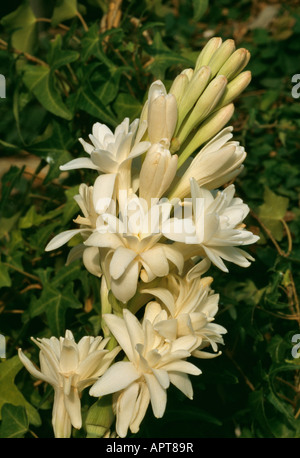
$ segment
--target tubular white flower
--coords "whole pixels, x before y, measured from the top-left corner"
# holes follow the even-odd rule
[[[171,203],[157,203],[149,209],[146,201],[132,194],[123,213],[117,218],[110,214],[103,214],[102,218],[108,224],[108,229],[105,233],[100,228],[92,233],[88,239],[84,242],[86,246],[98,247],[103,260],[102,267],[106,274],[109,285],[115,297],[124,303],[131,299],[135,295],[139,278],[144,282],[149,282],[158,277],[162,277],[168,274],[170,270],[170,261],[180,272],[183,266],[183,257],[179,250],[168,244],[158,243],[162,237],[161,226],[169,217],[171,207]]]
[[[157,143],[151,146],[147,153],[140,172],[139,197],[146,200],[149,206],[151,203],[151,199],[159,199],[170,186],[176,174],[178,157],[177,155],[171,155],[170,151],[161,144]]]
[[[199,187],[195,179],[191,178],[191,184],[192,206],[192,215],[186,218],[174,218],[167,221],[163,226],[162,231],[165,236],[171,240],[178,242],[182,250],[185,251],[185,245],[189,257],[197,255],[206,256],[218,267],[225,272],[229,272],[222,259],[232,262],[242,267],[248,267],[250,264],[249,260],[254,260],[249,254],[237,247],[243,246],[255,243],[259,237],[244,229],[243,221],[249,212],[249,207],[239,198],[234,198],[235,190],[234,184],[229,186],[224,190],[217,192],[216,196],[210,191]],[[190,208],[187,203],[186,208]]]
[[[222,130],[199,151],[178,183],[172,191],[169,197],[171,199],[175,197],[182,199],[188,195],[190,191],[190,179],[194,178],[200,187],[204,187],[208,189],[216,189],[238,175],[243,169],[242,163],[246,157],[246,153],[243,147],[239,145],[239,142],[229,140],[233,137],[232,133],[233,127],[231,126]]]
[[[85,336],[76,344],[72,332],[67,330],[64,338],[57,339],[56,337],[37,339],[31,338],[40,349],[40,370],[36,368],[20,349],[18,350],[19,358],[31,375],[51,385],[54,389],[54,402],[52,416],[52,422],[54,433],[56,438],[65,438],[70,437],[71,431],[71,425],[79,430],[82,425],[80,395],[83,389],[93,384],[108,368],[120,350],[119,346],[110,351],[105,348],[109,338]]]
[[[131,174],[130,172],[132,159],[139,156],[147,151],[150,147],[150,143],[145,141],[140,142],[147,126],[143,124],[138,131],[139,123],[139,118],[129,124],[129,118],[125,118],[121,124],[117,126],[114,133],[105,125],[98,122],[93,125],[92,133],[89,137],[93,145],[86,142],[81,138],[79,139],[85,150],[90,156],[89,158],[78,158],[71,161],[60,167],[63,171],[81,168],[88,168],[97,170],[100,173],[104,173],[110,175],[111,185],[117,183],[119,189],[129,189],[131,186]],[[116,176],[119,177],[116,183]]]
[[[83,216],[78,215],[74,222],[79,225],[79,229],[73,229],[65,231],[55,236],[46,246],[45,251],[50,251],[59,248],[70,240],[79,233],[84,241],[91,235],[96,228],[106,231],[108,227],[101,215],[101,212],[108,211],[114,213],[115,209],[115,202],[113,199],[113,187],[103,187],[103,177],[108,175],[98,176],[93,186],[88,186],[82,183],[79,187],[79,194],[73,197],[82,211]],[[94,275],[101,276],[102,272],[100,265],[99,252],[98,248],[92,247],[86,247],[83,243],[72,248],[68,256],[67,264],[77,259],[82,258],[84,264],[88,271]]]
[[[211,358],[222,354],[219,352],[214,354],[201,351],[205,348],[210,345],[215,353],[218,349],[217,344],[225,344],[221,335],[227,332],[224,327],[214,323],[212,323],[218,310],[219,295],[214,293],[210,286],[213,280],[211,277],[207,277],[201,278],[201,274],[205,272],[211,263],[205,259],[192,267],[183,278],[175,274],[170,274],[161,281],[158,287],[152,288],[144,288],[141,292],[150,294],[154,296],[158,302],[149,302],[147,305],[147,314],[151,317],[151,321],[154,327],[162,336],[171,341],[184,336],[192,335],[197,338],[194,347],[191,349],[192,355],[201,358]]]
[[[192,336],[184,337],[169,343],[156,332],[146,312],[142,325],[138,320],[129,310],[123,309],[123,318],[109,314],[104,316],[107,325],[126,354],[128,361],[121,361],[112,365],[90,390],[90,396],[101,396],[112,393],[118,393],[115,403],[116,417],[117,415],[116,432],[121,437],[125,437],[129,428],[133,433],[137,433],[150,401],[155,417],[161,418],[165,411],[167,399],[166,391],[171,382],[188,397],[192,400],[193,394],[192,386],[187,374],[198,375],[202,372],[196,366],[184,360],[191,355],[190,350],[194,345],[196,338]]]
[[[167,94],[164,84],[160,80],[156,81],[150,86],[148,98],[148,112],[147,116],[148,126],[148,135],[149,139],[152,144],[161,142],[163,140],[169,145],[175,130],[177,119],[177,104],[175,96],[172,94]]]

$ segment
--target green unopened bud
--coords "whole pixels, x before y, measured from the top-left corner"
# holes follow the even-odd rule
[[[243,48],[240,48],[234,52],[220,69],[218,73],[219,75],[223,75],[227,77],[228,81],[230,81],[236,77],[245,67],[248,63],[250,58],[250,54],[249,51]]]
[[[227,81],[226,77],[220,75],[215,78],[210,83],[198,100],[192,112],[188,118],[182,129],[179,133],[178,138],[181,144],[182,144],[192,130],[204,120],[214,109],[218,103],[223,94],[226,87]]]
[[[209,62],[217,50],[222,44],[222,39],[219,37],[214,37],[209,40],[200,53],[196,61],[195,67],[195,71],[196,71],[202,67],[208,65]]]
[[[209,140],[219,132],[223,128],[233,115],[234,111],[234,104],[229,104],[216,112],[210,115],[206,121],[201,125],[196,133],[192,136],[191,140],[187,145],[183,152],[179,156],[177,168],[181,167],[187,158],[198,148],[204,143]]]
[[[235,50],[235,45],[234,40],[230,39],[228,39],[218,48],[212,57],[208,64],[211,69],[211,78],[212,78],[218,73],[220,69]]]
[[[113,422],[115,417],[112,408],[112,396],[108,395],[101,398],[95,403],[91,406],[87,413],[86,422],[87,438],[100,438],[104,436],[109,430]]]
[[[181,102],[178,106],[178,114],[177,125],[175,135],[178,132],[181,125],[189,111],[190,111],[206,87],[209,81],[210,77],[210,67],[204,66],[196,72],[194,74],[188,85],[183,98]]]
[[[186,75],[188,78],[190,82],[194,74],[194,70],[191,68],[187,68],[189,69],[185,69],[180,73]]]
[[[250,71],[246,71],[241,73],[235,78],[227,84],[226,88],[223,95],[219,101],[219,102],[215,109],[216,110],[229,104],[230,103],[240,95],[249,84],[251,80],[251,73]]]
[[[169,94],[173,94],[174,95],[176,99],[177,105],[178,106],[182,99],[187,87],[189,83],[189,79],[187,75],[180,73],[175,79],[169,91]]]

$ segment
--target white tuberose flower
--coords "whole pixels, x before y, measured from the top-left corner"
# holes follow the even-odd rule
[[[100,177],[98,177],[95,182],[94,186],[88,186],[83,183],[79,186],[79,194],[73,197],[82,211],[83,216],[78,215],[74,222],[78,224],[80,228],[64,231],[54,237],[47,245],[44,251],[50,251],[58,248],[66,243],[77,234],[81,235],[83,240],[87,239],[97,227],[102,227],[102,230],[105,230],[105,224],[100,214],[101,211],[114,211],[115,202],[112,198],[113,189],[108,187],[104,188],[99,185],[98,181]],[[97,247],[86,247],[83,243],[71,249],[67,260],[67,264],[82,257],[84,265],[91,274],[101,277],[102,273],[100,266],[99,251]],[[99,213],[96,211],[97,206]]]
[[[184,277],[174,274],[170,274],[166,277],[162,279],[158,287],[142,289],[142,292],[150,294],[156,297],[159,302],[149,302],[147,305],[151,314],[154,327],[160,334],[171,341],[183,336],[192,335],[197,338],[194,348],[191,349],[192,355],[201,358],[211,358],[221,354],[221,352],[213,354],[201,350],[211,345],[215,353],[218,349],[217,343],[224,343],[222,335],[227,332],[223,326],[213,323],[216,314],[218,310],[219,295],[214,293],[210,286],[213,280],[211,277],[207,277],[201,278],[201,274],[205,272],[211,263],[206,258],[189,270]]]
[[[161,418],[165,411],[167,399],[166,390],[171,382],[188,397],[192,400],[193,394],[192,386],[187,374],[199,375],[202,371],[184,359],[190,356],[190,348],[195,344],[195,338],[191,336],[181,338],[169,343],[154,330],[153,326],[146,312],[142,326],[134,315],[128,310],[124,309],[122,318],[109,314],[104,316],[107,325],[123,349],[129,361],[121,361],[112,365],[90,390],[91,396],[102,396],[112,393],[119,392],[115,407],[117,416],[116,431],[120,437],[125,437],[129,427],[132,432],[136,433],[145,414],[150,401],[155,417]]]
[[[129,124],[129,118],[125,118],[121,124],[117,126],[114,133],[105,125],[98,122],[93,125],[92,133],[89,137],[93,145],[86,142],[81,138],[79,140],[82,144],[85,150],[90,156],[89,158],[78,158],[70,161],[59,168],[64,171],[81,168],[88,168],[98,170],[98,172],[106,174],[99,177],[99,186],[104,188],[109,187],[111,188],[115,186],[116,178],[118,175],[118,189],[130,189],[131,185],[131,160],[147,151],[150,146],[150,142],[140,141],[146,129],[146,125],[141,125],[139,131],[137,132],[139,124],[139,118]]]
[[[148,108],[147,118],[148,124],[148,135],[151,143],[158,143],[163,140],[168,144],[170,144],[172,137],[174,133],[177,121],[177,104],[175,96],[172,94],[167,94],[164,84],[159,79],[150,86],[147,104],[144,109]]]
[[[64,338],[57,339],[56,337],[37,339],[31,338],[40,349],[40,369],[39,371],[20,349],[18,351],[20,359],[31,375],[53,386],[54,390],[54,401],[52,417],[52,422],[54,433],[56,438],[66,438],[71,436],[71,425],[80,430],[82,424],[80,394],[83,389],[91,385],[104,373],[120,350],[120,347],[116,347],[111,351],[104,349],[110,338],[102,340],[101,336],[97,337],[85,336],[76,345],[72,332],[67,330]]]
[[[250,264],[249,260],[255,261],[248,253],[238,247],[255,243],[259,237],[244,229],[243,221],[249,212],[249,207],[239,198],[234,198],[235,190],[234,185],[230,185],[224,191],[218,191],[216,195],[208,190],[199,187],[195,179],[191,178],[191,184],[192,206],[192,215],[187,218],[174,218],[167,221],[164,225],[162,231],[165,236],[171,240],[187,244],[185,249],[182,245],[182,250],[186,250],[189,256],[193,256],[197,255],[206,256],[218,267],[225,272],[229,272],[222,259],[232,262],[242,267],[248,267]]]
[[[232,133],[233,127],[229,126],[222,130],[199,151],[174,189],[168,198],[176,197],[181,199],[187,196],[190,191],[190,179],[194,178],[200,187],[204,187],[208,189],[215,189],[236,177],[242,171],[243,167],[242,163],[246,157],[245,149],[236,141],[230,141],[233,135]]]
[[[104,232],[100,229],[94,231],[89,238],[85,241],[85,245],[93,247],[99,247],[101,256],[101,250],[107,253],[102,255],[103,260],[102,267],[114,296],[124,303],[131,299],[136,293],[139,276],[143,282],[149,282],[158,277],[162,277],[168,274],[170,269],[169,260],[181,271],[183,264],[183,257],[178,249],[174,249],[172,244],[158,243],[162,236],[161,225],[169,216],[171,206],[168,202],[155,204],[150,209],[145,201],[133,194],[128,201],[124,213],[118,218],[110,214],[102,214],[103,218],[108,224],[108,231]]]

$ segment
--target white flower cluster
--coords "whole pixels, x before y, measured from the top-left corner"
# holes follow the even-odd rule
[[[228,183],[241,172],[246,154],[244,148],[233,140],[233,127],[225,127],[233,112],[233,99],[247,86],[251,77],[249,72],[242,72],[249,59],[249,52],[243,49],[235,51],[234,41],[212,38],[198,56],[195,69],[186,69],[177,77],[168,94],[161,80],[152,84],[140,118],[130,123],[127,117],[113,132],[104,124],[94,123],[89,143],[79,139],[88,157],[75,159],[60,167],[64,171],[80,168],[89,168],[99,172],[93,185],[81,184],[75,199],[83,213],[74,220],[78,227],[56,235],[46,247],[46,252],[60,247],[79,233],[83,242],[70,250],[67,263],[81,257],[88,272],[101,278],[101,295],[103,311],[103,331],[107,339],[85,337],[76,345],[70,330],[60,341],[54,338],[35,341],[40,348],[41,371],[37,371],[20,349],[20,358],[31,374],[51,384],[55,390],[53,425],[56,437],[69,437],[72,426],[81,428],[80,398],[78,393],[91,384],[90,395],[98,397],[113,394],[113,407],[116,417],[116,434],[125,438],[129,428],[133,434],[138,431],[150,402],[155,417],[163,417],[167,400],[166,391],[171,382],[191,400],[194,392],[188,375],[198,375],[202,372],[187,359],[192,356],[198,358],[211,358],[219,355],[218,345],[223,343],[224,328],[214,322],[218,307],[219,296],[211,289],[212,277],[202,277],[212,264],[228,273],[224,260],[246,268],[253,259],[242,247],[256,242],[258,238],[246,229],[243,222],[249,211],[248,206],[235,196],[235,186],[231,184],[221,190],[215,189]],[[112,334],[119,345],[110,351],[104,349]],[[109,367],[122,347],[126,360],[120,359]],[[140,322],[135,315],[144,306],[144,318]],[[192,162],[188,157],[196,152]],[[214,352],[205,351],[210,346]]]

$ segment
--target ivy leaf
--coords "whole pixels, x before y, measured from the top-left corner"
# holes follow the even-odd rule
[[[99,28],[98,24],[93,24],[88,31],[84,36],[82,40],[82,48],[81,57],[85,63],[92,55],[99,59],[102,63],[112,70],[116,70],[116,66],[105,54],[102,47],[102,43],[103,37],[99,33]]]
[[[12,283],[9,273],[8,268],[0,262],[0,288],[5,287],[10,287]]]
[[[29,422],[37,426],[41,425],[41,420],[39,415],[36,409],[28,402],[26,400],[15,384],[14,381],[15,377],[20,370],[23,366],[18,356],[14,356],[14,357],[0,363],[0,384],[1,388],[0,393],[0,410],[5,403],[9,403],[18,406],[23,406],[26,410],[28,416]],[[1,420],[1,413],[0,418]]]
[[[27,0],[20,5],[16,10],[1,19],[1,24],[9,30],[13,31],[11,39],[12,46],[20,51],[32,53],[37,34],[36,24],[36,18]]]
[[[281,221],[284,217],[288,208],[289,203],[289,199],[285,197],[279,196],[274,193],[266,186],[264,194],[264,203],[259,207],[258,211],[258,215],[262,221],[271,232],[277,241],[281,241],[283,237],[283,226]]]
[[[207,0],[193,0],[194,15],[193,16],[194,21],[198,21],[202,18],[206,11],[209,5],[209,1]]]
[[[76,140],[73,139],[66,128],[54,121],[50,128],[50,133],[46,139],[27,147],[28,150],[33,153],[46,160],[50,166],[50,170],[44,182],[46,183],[55,178],[61,173],[59,170],[59,166],[67,162],[72,159],[72,157],[69,151]]]
[[[52,20],[52,25],[55,26],[60,23],[66,20],[74,18],[77,14],[78,13],[77,6],[77,0],[57,0],[56,3],[53,13]]]
[[[119,120],[123,120],[125,116],[129,117],[132,120],[140,115],[142,107],[142,104],[136,99],[131,95],[126,93],[120,93],[117,97],[115,102],[113,106],[115,111],[118,113],[118,118]]]
[[[48,283],[44,288],[41,297],[30,304],[30,315],[33,317],[45,312],[46,314],[49,325],[52,335],[59,337],[65,332],[65,315],[68,308],[73,308],[77,309],[82,307],[82,305],[73,292],[73,283],[68,283],[66,287],[61,290]]]
[[[51,48],[48,56],[48,60],[49,64],[53,70],[65,65],[69,64],[77,60],[81,56],[78,52],[71,50],[65,50],[61,49],[62,47],[62,37],[58,34],[53,42],[51,42]]]
[[[32,92],[44,108],[59,117],[69,120],[73,119],[73,115],[63,102],[61,96],[54,85],[55,76],[54,74],[54,70],[47,66],[36,66],[26,65],[23,76],[23,80],[28,90]]]
[[[23,406],[16,406],[11,404],[5,403],[2,408],[2,423],[0,427],[0,438],[23,438],[29,427],[29,423],[27,415],[26,410]]]
[[[81,91],[77,100],[77,104],[78,108],[84,111],[98,119],[99,121],[115,127],[117,124],[115,117],[109,108],[109,107],[105,106],[92,89],[88,83]]]

